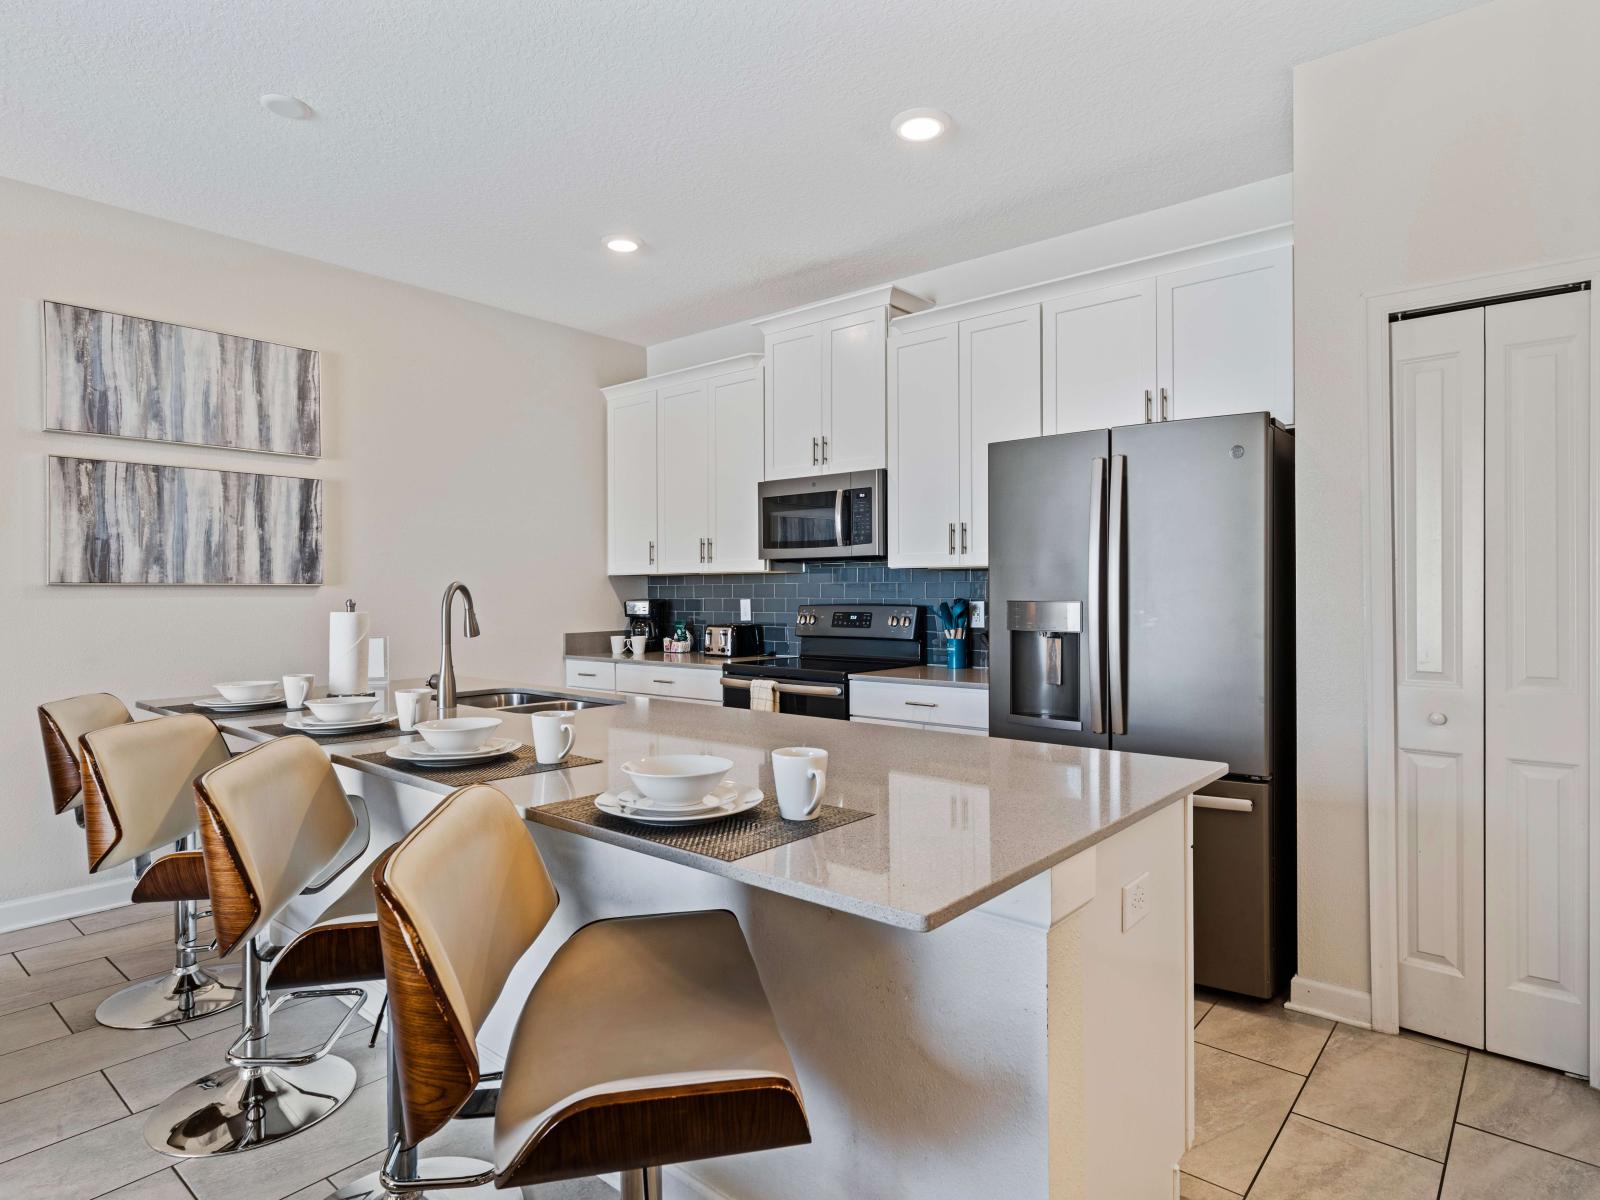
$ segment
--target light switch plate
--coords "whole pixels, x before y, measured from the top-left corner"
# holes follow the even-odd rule
[[[971,601],[970,608],[970,624],[972,629],[981,629],[986,628],[986,612],[987,606],[985,601]]]
[[[1124,933],[1128,932],[1148,915],[1149,909],[1148,882],[1149,877],[1147,872],[1122,886],[1121,892],[1121,928]]]
[[[750,598],[741,598],[739,602],[740,608],[740,620],[747,622],[752,620],[752,602]]]

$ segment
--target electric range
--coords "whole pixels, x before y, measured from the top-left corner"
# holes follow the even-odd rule
[[[751,680],[772,680],[779,712],[836,719],[849,719],[849,677],[853,674],[914,665],[923,661],[923,618],[920,606],[900,604],[854,604],[850,605],[806,605],[798,609],[794,628],[801,648],[797,655],[771,656],[725,665],[722,678],[724,707],[749,708]]]

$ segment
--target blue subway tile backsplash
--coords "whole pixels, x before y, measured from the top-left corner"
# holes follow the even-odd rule
[[[920,604],[925,610],[926,661],[944,663],[945,651],[934,611],[941,602],[962,598],[987,601],[987,570],[891,569],[881,563],[807,561],[802,571],[766,574],[655,576],[648,578],[648,597],[670,601],[674,617],[686,619],[693,624],[698,646],[706,624],[736,623],[740,618],[740,599],[751,599],[753,621],[762,626],[767,652],[779,654],[798,653],[794,630],[794,614],[801,604],[838,604],[856,602]],[[987,666],[987,641],[984,631],[972,632],[971,666]]]

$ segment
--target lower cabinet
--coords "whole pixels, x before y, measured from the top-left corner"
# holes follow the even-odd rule
[[[624,692],[717,704],[722,704],[721,671],[713,669],[676,667],[647,663],[618,663],[616,667],[616,690]]]
[[[851,719],[923,728],[945,732],[972,732],[986,735],[988,726],[988,689],[897,683],[878,683],[852,679],[850,691]]]
[[[616,690],[616,663],[568,658],[565,663],[565,686],[593,690]]]

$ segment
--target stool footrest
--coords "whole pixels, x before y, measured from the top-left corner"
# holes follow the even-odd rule
[[[231,1066],[244,1068],[259,1067],[272,1067],[283,1068],[307,1065],[326,1056],[345,1031],[366,998],[365,990],[360,988],[308,989],[278,993],[269,1004],[269,1013],[290,999],[305,999],[326,997],[349,998],[350,1002],[332,1031],[321,1045],[305,1054],[290,1056],[252,1056],[241,1053],[241,1048],[251,1041],[253,1033],[247,1030],[228,1047],[224,1057]]]
[[[437,1189],[461,1189],[479,1187],[493,1183],[497,1175],[493,1168],[474,1175],[465,1176],[422,1178],[398,1178],[392,1173],[398,1169],[404,1150],[400,1137],[396,1135],[392,1140],[389,1152],[380,1171],[380,1176],[383,1186],[390,1191],[402,1194],[419,1193]]]

